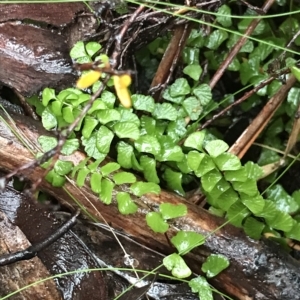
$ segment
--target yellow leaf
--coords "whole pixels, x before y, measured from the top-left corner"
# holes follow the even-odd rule
[[[82,75],[79,79],[76,84],[77,88],[82,89],[88,88],[88,87],[92,85],[99,80],[100,76],[101,76],[101,72],[93,70],[89,72]]]
[[[129,75],[125,74],[126,75],[116,76],[116,74],[113,78],[114,80],[114,84],[116,91],[117,95],[122,105],[127,108],[130,108],[132,105],[131,97],[129,92],[128,87],[131,83],[131,78]]]

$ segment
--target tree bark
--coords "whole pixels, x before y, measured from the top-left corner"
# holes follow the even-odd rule
[[[60,201],[74,207],[77,205],[69,195],[73,195],[93,218],[102,221],[102,217],[116,229],[122,230],[142,244],[165,254],[169,254],[175,251],[169,244],[164,235],[155,233],[146,225],[145,216],[150,210],[165,202],[176,204],[183,203],[187,206],[188,213],[185,217],[177,219],[170,225],[170,229],[167,234],[170,239],[179,230],[187,230],[194,231],[207,236],[205,244],[195,249],[185,257],[189,265],[194,272],[201,274],[201,265],[208,255],[212,253],[225,255],[230,261],[230,267],[215,278],[211,279],[211,284],[228,294],[239,299],[280,299],[284,300],[297,299],[300,293],[300,263],[292,258],[276,245],[264,240],[255,241],[247,237],[241,230],[230,225],[226,225],[212,234],[211,233],[224,223],[224,219],[212,215],[182,198],[166,191],[162,191],[160,195],[148,194],[139,198],[131,196],[140,208],[134,215],[126,216],[122,215],[118,212],[115,197],[119,191],[129,191],[127,186],[116,186],[113,195],[113,203],[109,206],[102,203],[96,195],[91,192],[88,184],[78,189],[71,179],[65,184],[64,189],[53,187],[43,179],[40,188],[55,196]],[[0,121],[0,168],[10,172],[32,161],[34,158],[30,151],[19,142],[4,123]],[[37,137],[45,132],[40,123],[22,116],[13,115],[13,119],[17,126],[30,141],[33,145],[37,145]],[[45,171],[41,167],[23,171],[23,176],[33,182],[42,177]],[[76,164],[85,157],[82,153],[78,152],[67,158]],[[7,118],[2,112],[2,117],[8,122]],[[48,131],[47,135],[51,135]]]

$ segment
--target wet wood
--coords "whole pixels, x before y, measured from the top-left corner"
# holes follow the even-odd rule
[[[71,73],[73,72],[71,60],[69,57],[67,45],[64,37],[45,29],[40,28],[29,25],[21,24],[18,22],[7,22],[0,25],[0,81],[6,85],[15,89],[22,94],[26,95],[30,95],[40,90],[44,87],[70,84],[76,77]]]
[[[153,89],[154,93],[153,97],[157,100],[159,100],[160,94],[162,89],[167,85],[178,62],[180,56],[183,50],[192,28],[192,24],[184,24],[176,27],[173,34],[172,39],[171,39],[152,81],[150,90]]]
[[[70,181],[64,186],[86,209],[93,218],[100,220],[104,217],[114,228],[122,230],[144,245],[166,254],[174,252],[163,234],[156,234],[149,229],[145,221],[145,214],[163,202],[167,202],[175,204],[185,203],[188,210],[187,216],[176,220],[176,228],[171,225],[168,234],[171,238],[178,230],[191,230],[208,236],[204,245],[196,249],[186,257],[191,268],[200,275],[201,264],[209,254],[214,253],[222,254],[229,258],[231,266],[211,281],[214,286],[239,299],[279,299],[284,300],[297,299],[300,292],[300,287],[298,283],[300,279],[300,264],[286,253],[282,251],[274,244],[264,241],[254,241],[250,239],[239,229],[229,226],[225,226],[212,235],[210,233],[223,224],[224,219],[211,215],[206,211],[187,202],[179,196],[163,191],[158,195],[149,194],[140,198],[132,197],[140,208],[138,212],[131,216],[124,216],[118,213],[115,197],[118,192],[118,186],[114,191],[113,196],[114,200],[112,205],[108,206],[103,204],[91,191],[88,184],[79,189]],[[32,155],[21,143],[16,140],[3,123],[0,123],[0,154],[1,158],[0,167],[8,171],[12,171],[29,162],[33,159]],[[25,117],[13,116],[19,127],[27,128],[27,136],[30,131],[30,140],[34,143],[39,132],[43,132],[39,123],[28,119],[22,127]],[[56,196],[58,200],[65,201],[74,206],[76,205],[64,190],[51,187],[47,182],[42,181],[41,188]],[[25,177],[33,181],[41,177],[44,171],[40,168],[36,168],[24,173]],[[78,152],[70,158],[76,160],[84,158],[82,153]],[[122,186],[120,190],[127,190],[127,186]]]
[[[50,276],[69,271],[100,268],[100,266],[90,252],[77,237],[72,231],[67,231],[60,239],[38,253],[38,257],[33,259],[12,264],[6,267],[0,267],[0,272],[2,276],[0,282],[0,286],[6,289],[0,290],[0,297],[6,296],[9,292],[13,292],[29,283],[43,279]],[[53,211],[55,208],[48,204],[41,204],[13,189],[10,182],[3,193],[0,194],[0,213],[4,213],[11,222],[18,226],[12,234],[10,222],[0,223],[0,250],[6,248],[1,245],[1,241],[7,244],[13,244],[14,247],[10,247],[10,253],[26,249],[30,244],[34,245],[49,237],[59,226],[70,218],[70,215],[61,220],[55,217]],[[107,283],[102,272],[89,272],[76,273],[56,279],[56,283],[49,281],[53,285],[51,289],[57,289],[56,294],[63,295],[62,299],[80,300],[86,297],[90,300],[107,300]],[[11,277],[11,273],[18,268],[19,268],[22,275],[13,279],[14,286],[7,284],[3,280]],[[34,265],[35,279],[28,276],[26,271]],[[30,298],[23,299],[56,299],[54,298]],[[43,290],[46,286],[40,286],[39,289]],[[26,296],[33,291],[26,291]]]
[[[285,99],[290,89],[293,87],[297,80],[292,74],[284,86],[283,84],[279,90],[266,104],[261,111],[244,131],[232,146],[230,147],[229,152],[236,155],[240,158],[242,158],[260,134],[265,128],[277,110]]]
[[[39,258],[36,257],[30,260],[20,262],[7,266],[0,267],[0,297],[6,296],[10,292],[15,291],[20,288],[44,278],[51,276],[51,275],[45,267]],[[5,214],[0,211],[0,255],[16,252],[30,246],[30,244],[26,237],[18,227],[10,223]],[[21,292],[15,296],[13,296],[9,299],[16,300],[28,300],[26,299],[39,300],[43,299],[48,300],[55,300],[62,299],[60,293],[59,293],[53,280],[49,280],[47,281],[33,286]]]
[[[21,4],[1,5],[0,24],[0,82],[25,96],[29,96],[38,92],[45,87],[51,87],[61,89],[72,86],[76,77],[69,54],[71,48],[78,40],[83,40],[87,32],[91,35],[97,26],[95,18],[92,16],[80,17],[80,13],[86,11],[87,7],[81,3],[60,3],[58,4]]]
[[[37,22],[42,22],[56,26],[62,26],[68,24],[73,21],[78,13],[83,11],[87,8],[83,3],[79,2],[75,3],[55,3],[43,4],[39,3],[35,4],[31,3],[23,4],[1,4],[0,22],[8,21],[23,20],[33,20]]]

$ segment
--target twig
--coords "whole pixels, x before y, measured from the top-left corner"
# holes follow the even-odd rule
[[[219,80],[229,65],[233,60],[236,56],[249,37],[255,29],[258,24],[261,20],[259,18],[255,18],[250,24],[247,29],[244,35],[238,41],[233,47],[230,52],[222,63],[219,68],[216,72],[211,80],[209,86],[210,84],[211,89],[214,89],[213,88]],[[268,12],[266,11],[271,7],[275,0],[267,0],[262,8],[264,12]]]
[[[60,238],[71,228],[75,225],[77,217],[79,216],[81,210],[77,210],[75,214],[66,222],[51,235],[41,242],[31,246],[24,250],[9,254],[4,255],[0,257],[0,266],[4,266],[23,260],[28,260],[36,256],[38,252],[49,246]]]

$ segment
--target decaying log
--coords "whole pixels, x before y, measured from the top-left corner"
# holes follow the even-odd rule
[[[292,258],[286,253],[280,250],[276,245],[266,241],[255,241],[248,238],[241,230],[229,225],[222,228],[212,235],[210,233],[224,223],[224,219],[211,215],[206,211],[189,203],[179,196],[163,191],[158,195],[149,194],[138,198],[133,198],[140,208],[133,216],[124,216],[118,213],[116,202],[109,206],[105,205],[91,191],[87,184],[79,190],[71,181],[65,185],[65,189],[77,198],[91,215],[101,221],[101,215],[116,229],[122,230],[144,245],[166,254],[174,252],[163,234],[156,234],[149,229],[145,221],[145,215],[151,208],[155,209],[160,203],[167,202],[175,204],[183,203],[187,206],[188,212],[187,216],[175,220],[168,233],[169,237],[175,234],[177,230],[191,230],[208,236],[204,245],[195,249],[186,257],[190,267],[197,273],[201,274],[201,264],[209,254],[214,253],[222,254],[228,257],[230,261],[230,267],[210,282],[216,287],[238,299],[279,299],[283,300],[298,299],[300,292],[300,263]],[[4,123],[0,122],[0,168],[11,171],[33,160],[32,155],[10,132]],[[18,126],[34,144],[39,134],[45,134],[39,123],[22,117],[13,117]],[[54,195],[59,200],[75,206],[74,202],[64,190],[55,188],[43,180],[40,188]],[[23,173],[25,177],[34,182],[37,178],[41,177],[44,171],[40,168],[35,168]],[[83,154],[78,152],[68,158],[76,162],[83,158]],[[121,191],[128,190],[127,186],[122,186]],[[118,186],[114,191],[114,199],[118,191]]]
[[[46,24],[51,24],[55,26],[62,26],[70,23],[78,13],[83,11],[87,8],[83,3],[79,2],[77,3],[49,3],[45,4],[37,3],[11,4],[1,4],[0,22],[8,21],[25,20],[33,20],[37,22],[43,22]]]
[[[7,86],[16,90],[23,95],[28,96],[38,92],[45,87],[56,87],[61,89],[65,87],[70,86],[74,83],[76,78],[69,52],[74,43],[84,38],[86,31],[91,35],[97,25],[94,16],[87,16],[83,18],[78,17],[79,13],[84,11],[88,8],[82,3],[59,3],[57,4],[23,4],[1,5],[0,24],[0,82]]]
[[[34,257],[33,259],[25,261],[21,261],[11,265],[0,267],[0,296],[5,295],[12,291],[16,291],[16,290],[41,279],[51,276],[50,274],[38,257]],[[18,227],[10,223],[8,219],[4,213],[0,211],[0,255],[16,252],[30,246],[30,244],[26,237]],[[37,300],[43,299],[48,300],[55,300],[62,299],[60,293],[57,291],[56,286],[53,280],[49,280],[40,284],[27,289],[12,297],[11,299],[17,300],[24,300],[28,299]]]

